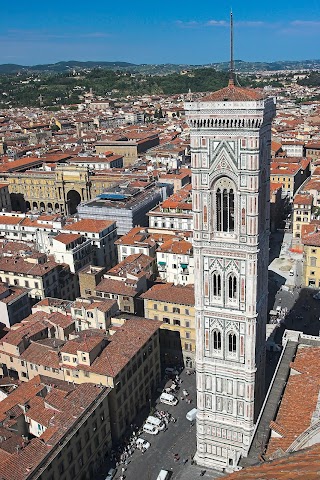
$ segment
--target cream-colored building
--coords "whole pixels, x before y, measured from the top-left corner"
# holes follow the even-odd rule
[[[294,199],[293,204],[293,223],[292,227],[293,231],[293,239],[300,239],[301,237],[302,226],[310,223],[312,216],[313,199],[312,195],[297,194]]]
[[[184,365],[191,368],[195,366],[195,321],[194,298],[194,289],[193,285],[175,285],[170,283],[166,284],[156,284],[141,296],[144,300],[145,317],[161,321],[161,349],[162,363],[169,365]]]
[[[119,310],[117,300],[105,299],[101,301],[96,301],[92,299],[83,299],[79,298],[71,305],[71,316],[75,319],[77,331],[89,329],[99,329],[105,331],[107,331],[110,326],[111,318],[117,314]]]
[[[18,256],[14,257],[4,257],[0,258],[0,281],[13,286],[21,286],[28,289],[30,298],[38,300],[48,297],[54,297],[67,298],[71,300],[75,299],[78,295],[79,290],[78,281],[75,275],[72,275],[68,266],[64,264],[60,264],[48,259],[45,254],[33,254],[24,258]]]
[[[302,233],[303,255],[303,282],[304,286],[311,288],[320,288],[320,232],[318,224],[310,224],[303,227]]]
[[[158,247],[156,254],[159,277],[166,282],[173,283],[176,285],[181,285],[194,284],[194,268],[193,247],[191,242],[179,237],[176,237],[166,241],[162,245]]]

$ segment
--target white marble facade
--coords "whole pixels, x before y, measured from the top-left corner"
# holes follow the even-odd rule
[[[254,424],[264,396],[265,328],[267,314],[269,226],[269,175],[271,132],[271,122],[275,112],[274,100],[247,97],[244,90],[230,84],[222,93],[197,102],[185,103],[186,113],[191,132],[194,232],[195,293],[197,345],[196,350],[197,390],[197,451],[195,459],[199,465],[226,471],[234,471],[241,456],[246,456],[254,429]],[[238,89],[241,101],[229,100],[227,93],[236,99]]]

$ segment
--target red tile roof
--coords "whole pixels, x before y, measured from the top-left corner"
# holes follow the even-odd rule
[[[298,194],[294,197],[294,204],[297,205],[299,204],[304,205],[312,205],[313,201],[313,197],[312,195]]]
[[[224,480],[319,480],[320,462],[320,444],[315,445],[295,453],[288,454],[281,458],[272,461],[261,463],[255,466],[249,467],[232,474],[223,477]]]
[[[238,101],[242,102],[251,101],[258,101],[264,98],[263,97],[260,92],[256,91],[256,90],[240,87],[234,85],[233,81],[229,81],[228,86],[210,94],[202,98],[201,101],[204,102],[219,101],[217,102],[226,101]]]
[[[62,233],[55,236],[54,239],[55,240],[64,244],[67,245],[73,242],[82,238],[82,235],[78,234],[70,233]]]
[[[112,225],[115,224],[115,221],[104,220],[86,219],[82,219],[72,224],[66,225],[63,229],[63,230],[83,232],[94,233],[99,233],[108,228]]]
[[[175,285],[171,283],[166,283],[164,284],[157,284],[152,287],[146,292],[141,295],[141,298],[146,299],[158,301],[168,303],[181,304],[183,305],[194,306],[195,302],[194,297],[194,285],[188,285],[184,286],[180,285]]]
[[[278,450],[286,451],[297,438],[301,434],[311,425],[312,417],[317,407],[318,398],[320,389],[320,347],[307,347],[305,346],[298,349],[295,359],[291,364],[291,368],[297,374],[291,374],[288,380],[278,413],[274,423],[274,430],[278,431],[281,437],[271,437],[269,443],[267,450],[267,455],[271,455]]]

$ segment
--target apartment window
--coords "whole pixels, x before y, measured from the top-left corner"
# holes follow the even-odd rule
[[[18,286],[19,284],[19,283],[18,279],[14,279],[14,285]]]
[[[189,315],[189,309],[185,309],[185,314],[188,315]]]
[[[167,312],[168,310],[168,306],[166,305],[164,305],[164,311]]]
[[[176,319],[174,319],[173,322],[174,325],[179,326],[180,326],[180,320]]]
[[[163,317],[163,323],[170,324],[170,319],[166,317]]]
[[[186,334],[185,334],[187,339],[190,339],[190,332],[186,332]]]
[[[310,266],[315,267],[316,265],[317,258],[315,257],[311,257],[310,260]]]
[[[185,321],[185,327],[188,328],[190,327],[190,322],[189,321]]]
[[[177,313],[180,314],[180,308],[176,307],[173,307],[173,313]]]
[[[25,281],[25,287],[29,288],[29,281]]]
[[[34,284],[35,288],[39,288],[39,283],[38,282],[34,282],[36,283]]]
[[[315,275],[315,271],[311,271],[310,274],[310,275],[314,276]]]
[[[153,319],[158,321],[159,319],[158,315],[156,315],[153,317],[155,318]]]
[[[315,253],[313,254],[317,253],[317,250],[316,249],[311,249],[311,253]]]
[[[86,377],[90,377],[90,372],[86,371],[84,371],[84,376]]]
[[[185,350],[188,351],[192,351],[192,345],[189,343],[185,343]]]
[[[154,304],[153,307],[153,309],[157,310],[157,304]]]

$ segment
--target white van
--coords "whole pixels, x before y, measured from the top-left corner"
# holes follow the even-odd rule
[[[190,421],[191,422],[195,420],[196,418],[197,412],[197,408],[195,408],[191,409],[188,413],[187,411],[186,418],[186,419]]]
[[[158,428],[153,425],[149,424],[150,423],[145,423],[143,427],[143,431],[146,433],[148,433],[154,435],[158,434],[159,432]]]
[[[170,475],[169,471],[165,470],[162,469],[158,475],[156,480],[165,480],[169,479]]]
[[[172,405],[177,405],[178,401],[178,399],[173,395],[166,393],[162,393],[160,396],[160,402],[165,404]]]
[[[146,418],[146,423],[150,424],[156,427],[161,431],[165,429],[166,427],[165,423],[163,422],[158,418],[154,416],[148,416],[147,420]]]

